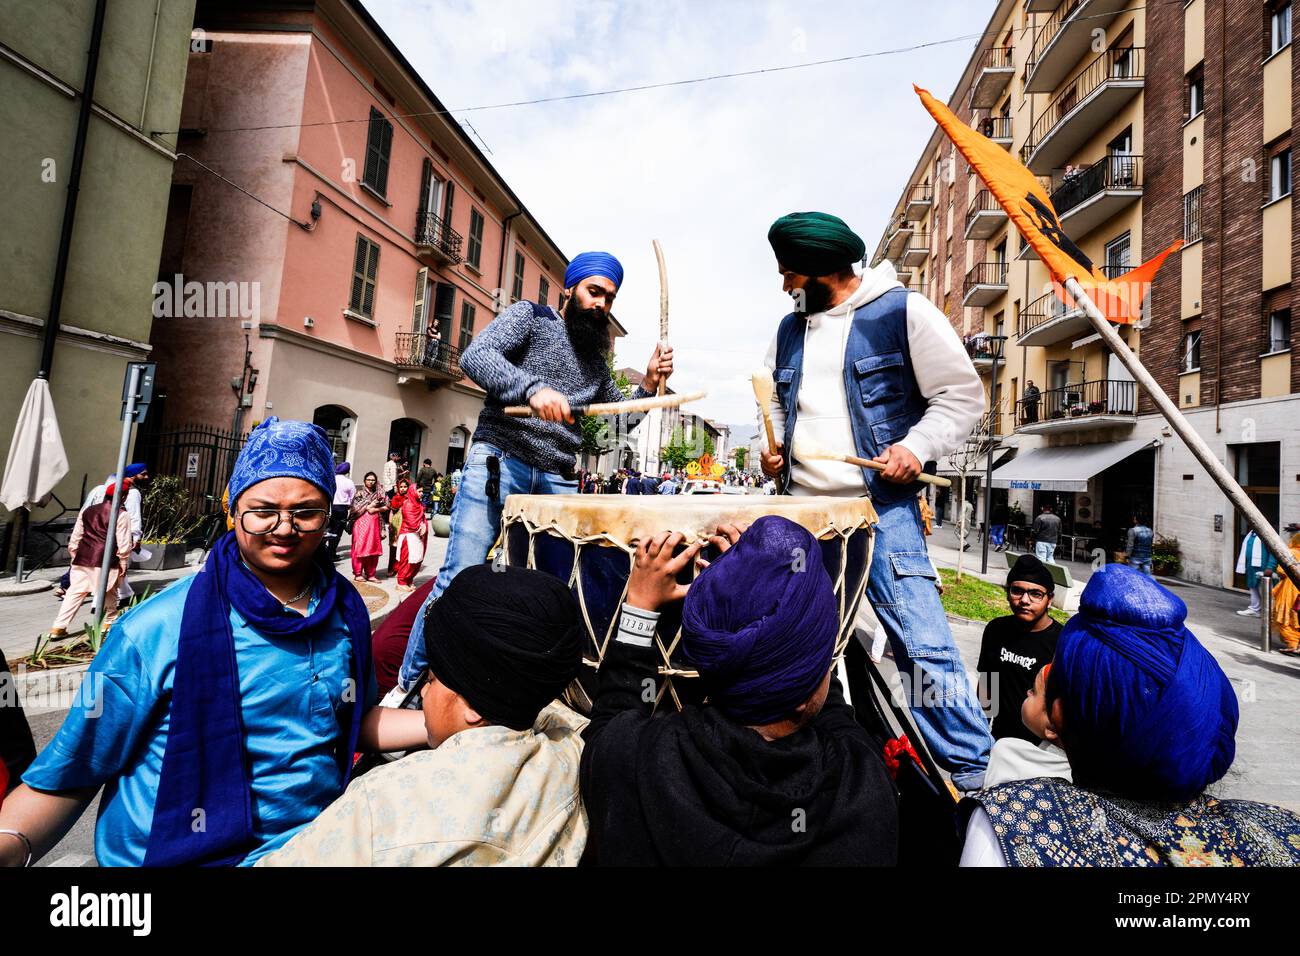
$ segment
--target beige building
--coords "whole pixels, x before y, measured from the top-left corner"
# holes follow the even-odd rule
[[[1192,419],[1278,524],[1300,519],[1300,487],[1282,478],[1300,473],[1300,443],[1283,441],[1300,420],[1300,382],[1290,328],[1291,229],[1290,174],[1291,87],[1290,5],[1206,0],[1153,6],[1136,0],[1001,0],[948,105],[957,115],[1019,157],[1049,190],[1063,232],[1106,274],[1119,276],[1180,238],[1188,244],[1160,270],[1141,323],[1120,327],[1120,334],[1184,408],[1215,408]],[[1070,532],[1062,549],[1083,555],[1118,550],[1132,513],[1153,514],[1156,533],[1179,538],[1185,577],[1217,585],[1229,585],[1244,526],[1077,310],[1060,303],[1046,270],[949,142],[936,130],[915,168],[872,259],[892,261],[903,279],[942,308],[968,343],[976,368],[991,379],[993,342],[1006,342],[997,377],[988,387],[1003,445],[992,493],[1030,516],[1050,501]],[[1212,175],[1226,153],[1240,167]]]

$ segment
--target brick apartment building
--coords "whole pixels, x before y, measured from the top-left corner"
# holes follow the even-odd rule
[[[379,469],[391,450],[450,472],[463,461],[484,395],[459,369],[459,355],[496,312],[518,298],[558,305],[567,261],[563,253],[359,2],[254,3],[201,0],[197,8],[181,121],[177,163],[159,272],[159,300],[151,338],[165,400],[155,431],[202,428],[242,431],[270,415],[314,421],[328,429],[339,460],[350,460],[358,473]],[[185,310],[192,282],[206,295],[207,309]],[[160,454],[169,447],[167,435],[147,434],[141,440]]]
[[[1300,385],[1290,320],[1293,266],[1290,137],[1293,116],[1290,3],[1230,0],[1151,4],[1122,0],[1001,0],[949,103],[958,116],[1014,153],[1045,182],[1065,231],[1104,271],[1117,276],[1181,238],[1187,246],[1168,260],[1155,281],[1144,322],[1120,332],[1275,523],[1300,520],[1300,447],[1296,442]],[[1050,499],[1070,531],[1066,549],[1115,551],[1132,512],[1152,513],[1157,533],[1180,538],[1185,578],[1215,585],[1231,585],[1244,523],[1097,338],[1081,313],[1058,302],[1045,269],[937,129],[914,169],[872,260],[892,260],[902,280],[939,305],[969,342],[976,368],[991,378],[993,337],[1006,337],[997,382],[989,385],[1003,447],[995,455],[993,494],[1031,514]],[[1024,398],[1031,381],[1040,394]]]

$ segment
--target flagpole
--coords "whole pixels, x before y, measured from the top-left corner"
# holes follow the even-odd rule
[[[1242,513],[1253,530],[1274,554],[1292,582],[1300,588],[1300,563],[1276,531],[1129,347],[1075,278],[1071,277],[1065,281],[1065,288],[1084,312],[1097,333],[1153,401],[1163,416],[1235,507]]]

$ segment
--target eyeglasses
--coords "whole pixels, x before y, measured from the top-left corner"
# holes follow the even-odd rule
[[[287,519],[293,531],[299,533],[313,533],[323,529],[328,519],[330,512],[324,509],[299,509],[284,511],[273,509],[250,509],[239,512],[240,526],[245,533],[260,536],[270,534],[278,530],[282,522]]]
[[[1049,593],[1040,589],[1027,589],[1012,585],[1007,589],[1009,597],[1014,600],[1019,599],[1026,596],[1036,601],[1045,599]]]

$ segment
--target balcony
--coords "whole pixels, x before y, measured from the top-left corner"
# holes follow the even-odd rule
[[[1013,143],[1013,132],[1011,116],[989,116],[981,119],[975,127],[978,132],[996,144],[1010,151]]]
[[[901,266],[905,268],[924,265],[930,254],[930,241],[928,233],[920,233],[914,235],[901,256]]]
[[[1127,5],[1127,0],[1064,0],[1039,30],[1036,36],[1027,67],[1026,92],[1035,93],[1050,92],[1059,86],[1078,62],[1088,54],[1093,42],[1093,31],[1105,28]]]
[[[394,363],[404,373],[404,377],[436,382],[447,382],[458,381],[464,376],[459,366],[460,350],[440,340],[431,339],[424,332],[401,332],[396,334]]]
[[[908,246],[915,231],[915,226],[905,213],[894,220],[887,235],[884,246],[884,258],[897,259]]]
[[[971,94],[971,106],[975,109],[988,109],[996,105],[1012,79],[1014,72],[1012,48],[995,47],[988,50],[983,54]]]
[[[928,214],[933,204],[933,194],[932,187],[928,184],[915,185],[909,190],[904,214],[908,220],[918,221]]]
[[[1004,227],[1008,220],[1007,213],[988,189],[980,189],[968,211],[966,219],[965,238],[969,240],[988,239]]]
[[[1027,12],[1034,13],[1040,13],[1053,11],[1058,5],[1061,0],[1027,0],[1025,5]]]
[[[1003,262],[987,262],[977,264],[969,271],[965,279],[963,289],[963,307],[983,307],[989,305],[1007,292],[1007,264]]]
[[[1075,239],[1087,235],[1127,207],[1141,199],[1143,191],[1142,156],[1128,154],[1116,154],[1105,157],[1089,167],[1076,170],[1069,176],[1062,176],[1057,187],[1052,192],[1051,199],[1060,223],[1070,238]]]
[[[439,265],[455,265],[462,261],[462,237],[456,232],[436,214],[426,212],[418,214],[415,235],[415,241],[418,256]]]
[[[1062,166],[1108,123],[1114,119],[1119,110],[1139,94],[1144,86],[1144,48],[1126,47],[1107,51],[1098,57],[1053,99],[1034,125],[1022,153],[1022,159],[1032,172],[1042,175]]]
[[[1135,382],[1131,380],[1096,380],[1044,391],[1037,400],[1021,400],[1017,402],[1017,432],[1023,434],[1041,434],[1088,431],[1136,424],[1137,395]]]
[[[1019,346],[1047,346],[1086,335],[1093,329],[1082,309],[1065,305],[1053,290],[1029,303],[1020,313],[1017,339]]]

